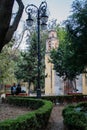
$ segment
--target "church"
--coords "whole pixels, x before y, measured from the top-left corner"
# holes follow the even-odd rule
[[[48,37],[46,41],[46,46],[45,61],[45,67],[46,65],[45,72],[46,77],[45,80],[45,95],[66,95],[72,93],[70,94],[74,93],[81,94],[79,93],[83,94],[87,94],[87,78],[86,74],[82,74],[77,78],[79,79],[75,79],[73,82],[67,81],[63,81],[63,79],[57,75],[56,71],[53,68],[54,65],[53,64],[49,62],[50,56],[50,50],[53,49],[57,49],[59,45],[59,41],[57,37],[57,34],[55,30],[50,30],[48,34]]]

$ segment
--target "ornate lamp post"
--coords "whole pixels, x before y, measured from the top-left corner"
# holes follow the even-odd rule
[[[38,7],[35,5],[31,4],[26,7],[25,10],[28,15],[28,19],[26,19],[26,21],[28,26],[32,26],[33,25],[33,21],[34,21],[32,17],[32,16],[34,13],[37,19],[37,33],[38,47],[38,73],[37,88],[37,98],[40,98],[41,96],[40,80],[40,63],[41,65],[40,61],[41,63],[40,50],[40,24],[42,28],[42,29],[46,29],[46,25],[48,24],[46,24],[48,20],[47,11],[47,4],[45,1],[41,3],[39,7]],[[35,9],[37,10],[34,10]]]

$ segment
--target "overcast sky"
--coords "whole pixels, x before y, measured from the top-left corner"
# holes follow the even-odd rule
[[[74,0],[45,0],[47,3],[48,8],[49,12],[49,19],[47,20],[57,19],[57,23],[59,23],[59,24],[63,22],[63,21],[67,19],[67,18],[70,14],[71,10],[71,6]],[[26,8],[27,5],[32,4],[36,5],[38,8],[43,0],[22,0],[25,7]],[[28,17],[25,11],[25,9],[24,10],[21,20],[21,21],[24,20],[22,21],[26,21],[27,17]],[[13,12],[16,12],[17,8],[18,8],[17,3],[15,3],[15,7]]]
[[[47,2],[48,9],[50,13],[49,16],[49,20],[53,19],[57,19],[57,23],[62,23],[64,19],[65,21],[70,14],[71,10],[71,6],[74,0],[44,0]],[[39,7],[42,1],[45,1],[43,0],[22,0],[24,4],[25,7],[30,4],[33,4],[37,6],[38,7]],[[21,19],[21,20],[26,21],[27,17],[27,14],[25,12],[25,8]],[[18,6],[17,5],[15,6],[16,8],[15,7],[14,13],[15,11],[16,10]],[[21,28],[20,25],[18,29],[20,32]]]
[[[66,20],[69,15],[71,10],[71,6],[73,2],[73,0],[46,0],[50,14],[49,17],[49,19],[53,19],[51,18],[57,19],[58,24],[59,23],[63,21],[64,20]],[[25,7],[29,4],[34,4],[39,7],[39,6],[43,0],[22,0],[25,6]],[[24,19],[25,17],[25,12],[23,17]]]

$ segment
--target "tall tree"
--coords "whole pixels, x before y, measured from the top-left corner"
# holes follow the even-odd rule
[[[72,15],[70,16],[66,22],[66,25],[70,39],[73,47],[74,47],[75,53],[77,57],[77,59],[78,63],[77,61],[78,69],[81,65],[83,68],[82,72],[87,65],[87,0],[81,1],[83,0],[77,0],[73,2],[72,7]]]
[[[55,60],[53,61],[55,65],[54,66],[57,71],[60,74],[58,75],[64,76],[65,74],[65,77],[68,76],[68,78],[73,78],[77,76],[75,75],[79,75],[79,74],[84,72],[84,70],[87,65],[87,43],[86,45],[87,39],[87,0],[82,1],[80,0],[75,0],[72,5],[72,12],[71,16],[69,16],[68,20],[64,23],[66,23],[66,29],[67,35],[66,35],[63,33],[60,35],[60,29],[58,27],[58,33],[59,39],[61,44],[56,52],[54,51],[52,52],[54,56],[51,57]],[[61,37],[59,36],[63,36],[63,34],[66,36],[61,39]]]
[[[83,68],[82,67],[81,65],[78,69],[78,63],[77,56],[75,52],[74,47],[73,47],[71,42],[69,38],[69,36],[66,29],[64,28],[60,28],[58,27],[57,31],[59,38],[59,43],[60,43],[58,48],[57,50],[53,50],[51,51],[51,55],[52,63],[54,64],[54,68],[59,76],[63,78],[63,79],[67,79],[74,80],[72,79],[76,78],[76,76],[80,74]]]
[[[37,42],[37,36],[35,32],[34,32],[31,37],[31,39],[29,43],[30,43],[26,51],[22,52],[22,55],[21,60],[18,64],[18,68],[16,72],[17,79],[18,78],[20,78],[26,81],[29,81],[29,86],[32,82],[34,85],[36,89],[37,84],[38,72],[38,61],[37,52],[38,54],[37,45],[38,45]],[[45,34],[43,34],[40,42],[40,47],[41,45],[40,51],[41,49],[40,58],[41,62],[40,63],[40,76],[41,88],[45,87],[44,86],[45,72],[45,60],[44,62],[45,57],[44,59],[45,53],[45,46],[46,40],[45,42],[46,37]]]
[[[17,81],[15,75],[14,76],[15,65],[15,61],[17,58],[17,54],[14,54],[14,50],[12,48],[13,43],[11,41],[9,44],[4,46],[0,55],[0,84],[5,84],[3,85],[8,84],[14,84],[12,83]]]

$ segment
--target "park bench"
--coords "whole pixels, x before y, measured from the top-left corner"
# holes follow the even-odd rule
[[[5,85],[5,93],[6,97],[9,96],[11,96],[11,86],[9,85]],[[16,96],[28,96],[28,94],[26,93],[20,93]]]

